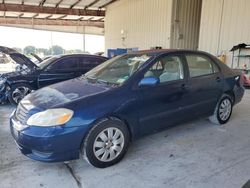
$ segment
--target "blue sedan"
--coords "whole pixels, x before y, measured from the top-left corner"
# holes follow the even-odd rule
[[[101,64],[81,77],[46,87],[30,94],[23,99],[11,116],[10,123],[11,132],[21,152],[25,155],[36,160],[50,162],[74,160],[82,156],[93,166],[101,168],[107,167],[117,163],[124,157],[130,142],[142,136],[153,133],[195,118],[208,117],[215,124],[225,124],[230,118],[234,105],[240,102],[244,94],[241,73],[233,71],[213,56],[204,52],[181,50],[156,50],[154,51],[142,51],[118,56]]]

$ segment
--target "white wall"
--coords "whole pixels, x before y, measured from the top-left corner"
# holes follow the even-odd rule
[[[199,49],[202,50],[207,51],[215,55],[219,55],[223,53],[226,53],[227,64],[231,64],[231,60],[232,54],[228,51],[235,45],[241,43],[245,43],[250,44],[250,10],[249,12],[250,4],[250,0],[203,0],[202,7],[201,25],[200,30]]]
[[[161,46],[164,48],[169,48],[170,44],[171,18],[172,0],[120,0],[107,7],[105,21],[105,49],[114,48],[129,48],[138,47],[141,49],[147,49],[151,47],[157,46]],[[125,31],[124,37],[125,37],[124,43],[122,40],[121,30]]]

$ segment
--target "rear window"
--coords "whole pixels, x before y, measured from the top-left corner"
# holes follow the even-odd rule
[[[194,77],[206,75],[212,74],[219,71],[217,66],[208,58],[203,56],[197,55],[186,55],[186,57],[189,69],[190,75],[190,77]]]

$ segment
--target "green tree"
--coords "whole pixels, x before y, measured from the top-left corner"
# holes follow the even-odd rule
[[[37,53],[45,55],[49,55],[49,50],[45,48],[37,48],[36,51]]]
[[[33,46],[26,46],[24,49],[24,54],[28,55],[32,53],[35,53],[36,52],[36,48]]]
[[[63,54],[65,50],[60,46],[56,45],[53,45],[49,50],[50,55],[56,55]]]
[[[71,50],[66,50],[65,53],[70,54],[75,54],[82,53],[84,52],[80,49],[75,49]]]

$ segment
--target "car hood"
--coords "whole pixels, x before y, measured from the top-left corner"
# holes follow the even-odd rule
[[[25,97],[25,98],[20,102],[24,104],[27,103],[41,110],[45,110],[51,108],[64,105],[65,103],[69,103],[74,101],[77,100],[89,97],[100,93],[105,92],[111,89],[111,87],[108,87],[104,84],[90,83],[86,80],[85,80],[78,78],[56,84],[46,87],[45,87],[34,92]]]
[[[31,60],[24,55],[11,48],[6,47],[2,46],[0,46],[0,53],[3,53],[9,55],[13,60],[16,63],[22,66],[24,65],[30,68],[34,68],[37,67]]]
[[[23,76],[30,74],[31,71],[28,69],[24,70],[26,69],[20,69],[22,70],[12,72],[0,73],[0,80],[5,79],[9,80],[10,82],[12,79],[17,80],[18,77],[20,77],[20,79],[24,77]]]

